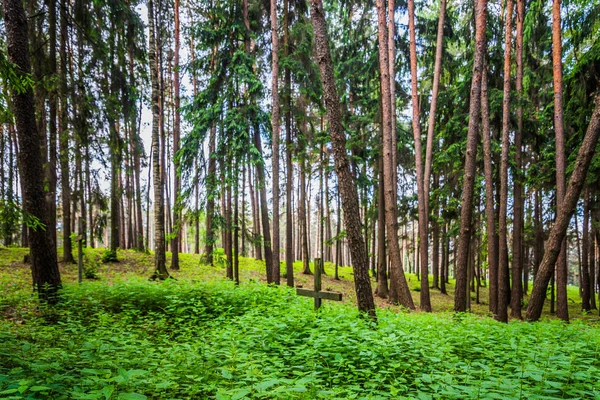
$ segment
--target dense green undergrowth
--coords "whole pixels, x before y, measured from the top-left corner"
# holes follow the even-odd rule
[[[237,287],[228,282],[194,283],[187,281],[148,282],[139,278],[112,282],[87,282],[81,286],[66,284],[61,305],[52,309],[29,308],[19,319],[0,319],[0,397],[50,399],[167,399],[171,398],[202,399],[280,398],[285,399],[409,398],[488,399],[600,398],[597,380],[600,373],[600,334],[597,327],[578,321],[567,326],[554,320],[533,324],[514,322],[507,325],[473,315],[441,314],[400,314],[380,309],[378,327],[359,317],[351,305],[329,303],[316,315],[309,299],[297,297],[291,290],[250,282]],[[33,300],[22,299],[24,304],[35,304]]]

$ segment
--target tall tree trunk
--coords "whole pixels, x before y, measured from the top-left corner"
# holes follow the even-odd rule
[[[426,207],[426,217],[429,219],[430,184],[433,155],[433,147],[435,131],[435,123],[441,68],[443,44],[443,33],[446,5],[446,0],[441,0],[438,22],[436,45],[436,55],[434,69],[432,92],[429,115],[424,173],[424,199]],[[433,258],[433,288],[439,288],[439,224],[437,220],[433,222]]]
[[[154,211],[155,249],[154,276],[160,279],[164,279],[169,276],[166,267],[165,235],[164,226],[164,212],[163,193],[164,185],[161,165],[159,131],[160,126],[159,87],[156,33],[154,21],[154,4],[153,0],[148,0],[148,7],[149,41],[149,58],[150,76],[152,88],[151,93],[152,117],[152,161],[154,192]]]
[[[278,56],[279,44],[277,28],[277,0],[271,0],[270,4],[271,12],[272,64],[272,75],[271,80],[272,88],[271,92],[272,98],[272,113],[271,117],[272,127],[272,158],[273,200],[273,279],[275,284],[280,285],[280,230],[279,218],[280,214],[279,209],[280,202],[279,197],[279,149],[280,127],[279,92],[278,82],[279,76],[279,60]]]
[[[294,171],[292,159],[292,144],[291,101],[291,76],[290,69],[286,67],[284,75],[285,97],[287,104],[285,115],[286,145],[286,252],[286,278],[288,286],[293,287],[294,283],[293,269],[294,255],[293,218],[292,198],[293,192],[293,171]],[[283,17],[284,41],[284,51],[286,57],[289,53],[289,0],[284,0],[284,13]]]
[[[206,233],[204,254],[209,265],[213,265],[214,261],[213,257],[214,245],[216,239],[215,234],[215,230],[213,226],[213,220],[215,212],[215,197],[218,196],[216,189],[217,184],[216,173],[216,159],[214,156],[216,149],[216,125],[212,123],[209,136],[209,162],[207,180],[206,221]]]
[[[378,170],[379,174],[379,181],[377,197],[378,203],[378,247],[377,252],[378,256],[377,271],[377,287],[376,294],[382,298],[387,298],[389,294],[387,273],[386,268],[387,261],[386,252],[385,225],[385,195],[383,165],[383,158],[380,154]]]
[[[590,204],[590,222],[591,230],[590,234],[589,255],[590,285],[590,305],[591,309],[597,309],[596,300],[596,247],[595,243],[596,233],[598,229],[598,226],[595,220],[596,211],[597,207],[597,198],[595,193],[591,195]]]
[[[135,236],[135,247],[140,251],[145,250],[144,241],[143,218],[142,212],[141,163],[141,157],[143,153],[143,145],[142,140],[139,134],[139,130],[138,115],[141,116],[142,106],[141,99],[139,108],[135,107],[131,112],[130,119],[130,125],[132,130],[133,174],[135,197],[135,223],[136,227]],[[136,87],[134,58],[135,56],[134,39],[129,39],[129,79],[131,87]],[[133,24],[131,22],[128,35],[133,37]]]
[[[239,242],[239,177],[239,169],[237,159],[235,162],[234,160],[235,166],[233,169],[235,172],[233,179],[234,179],[234,198],[233,225],[233,278],[236,285],[239,285],[240,281],[239,276],[239,257],[240,253]]]
[[[310,258],[308,244],[309,239],[308,234],[307,212],[306,203],[307,202],[306,195],[306,166],[305,156],[302,156],[300,161],[301,165],[300,170],[300,180],[299,184],[300,190],[300,194],[298,212],[299,218],[298,223],[300,227],[301,237],[301,250],[303,265],[303,274],[312,274],[309,264]]]
[[[424,188],[429,185],[429,180],[425,181],[424,174],[423,154],[421,141],[420,118],[418,88],[416,42],[414,0],[408,0],[409,27],[410,45],[410,59],[412,104],[413,118],[412,123],[415,146],[415,158],[417,181],[417,189],[419,224],[419,240],[420,262],[421,281],[420,302],[420,308],[424,311],[431,312],[431,305],[429,289],[428,270],[429,253],[428,238],[428,221],[429,209],[428,205],[429,199],[424,196],[430,192]]]
[[[56,202],[57,180],[57,165],[58,161],[57,144],[57,97],[56,88],[49,91],[49,120],[48,122],[49,134],[47,146],[48,156],[48,162],[46,166],[47,191],[48,213],[49,223],[47,228],[52,234],[54,246],[57,246],[57,226],[56,222],[57,208]],[[49,66],[50,70],[49,73],[51,78],[56,78],[57,66],[56,56],[57,52],[56,34],[57,30],[56,26],[57,8],[56,0],[49,0]],[[45,130],[45,104],[38,104],[38,109],[44,110],[40,118],[44,120],[40,127],[40,133],[43,137],[45,142],[46,133]]]
[[[251,199],[251,203],[253,218],[253,224],[252,228],[253,232],[254,253],[254,257],[257,261],[262,259],[261,241],[260,238],[260,224],[258,206],[259,201],[254,189],[253,181],[256,177],[252,175],[253,166],[249,166],[248,171],[249,190]]]
[[[337,199],[337,207],[336,238],[335,270],[334,279],[339,281],[339,268],[338,268],[341,264],[341,256],[340,241],[339,236],[341,232],[341,212],[340,201],[341,197],[338,192]]]
[[[484,66],[482,70],[481,111],[484,160],[485,187],[486,197],[486,219],[488,260],[489,276],[489,309],[494,315],[497,311],[498,287],[498,245],[494,204],[494,183],[492,161],[492,154],[489,107],[486,55],[484,57]]]
[[[256,171],[258,179],[258,187],[257,189],[260,193],[260,211],[262,219],[263,243],[264,254],[266,265],[266,275],[268,284],[273,282],[273,268],[272,264],[273,260],[271,241],[270,227],[267,202],[264,163],[262,162],[257,162],[256,167]],[[262,158],[262,146],[258,126],[254,126],[254,144],[261,158]]]
[[[339,99],[336,88],[325,18],[321,0],[311,0],[311,17],[315,38],[317,58],[321,74],[327,118],[328,119],[340,193],[342,197],[342,204],[344,211],[344,218],[352,257],[358,308],[361,312],[368,313],[372,318],[376,318],[374,301],[368,271],[368,258],[365,252],[364,239],[361,232],[360,215],[356,185],[351,174],[346,149],[346,141],[344,131],[341,123],[342,119]]]
[[[540,319],[546,295],[548,284],[553,274],[553,268],[559,256],[563,242],[566,236],[566,231],[586,179],[588,168],[595,153],[595,149],[600,133],[600,95],[595,95],[595,108],[592,115],[584,138],[578,153],[574,169],[567,188],[564,199],[557,211],[557,218],[549,236],[542,261],[535,279],[526,314],[526,320],[533,321]]]
[[[432,242],[433,246],[432,253],[433,286],[433,288],[439,289],[439,238],[440,234],[439,219],[439,203],[434,210],[435,215],[432,221]],[[434,188],[439,187],[439,178],[437,174],[434,174]]]
[[[543,256],[544,252],[544,234],[542,216],[542,202],[541,193],[539,189],[535,189],[534,208],[534,224],[535,236],[533,276],[535,281]]]
[[[172,260],[170,269],[179,270],[179,258],[181,231],[181,208],[179,199],[181,188],[181,181],[179,173],[179,164],[177,155],[180,145],[180,89],[179,79],[180,38],[180,0],[174,0],[174,66],[173,70],[174,110],[173,141],[173,146],[174,188],[173,201],[174,205],[173,212],[173,237],[171,241]]]
[[[510,146],[509,132],[510,126],[510,84],[512,33],[513,0],[507,0],[506,7],[505,30],[504,71],[503,102],[502,133],[502,146],[500,172],[500,200],[499,207],[500,211],[499,220],[499,259],[498,282],[498,297],[496,319],[502,322],[508,322],[508,314],[507,309],[509,301],[509,295],[510,287],[506,285],[507,278],[509,273],[508,259],[507,218],[508,194],[508,161]]]
[[[379,58],[381,86],[383,125],[382,133],[384,166],[383,170],[384,176],[386,227],[391,264],[390,273],[390,282],[389,301],[395,304],[399,303],[410,309],[415,308],[403,270],[398,239],[398,230],[395,180],[396,167],[394,161],[394,154],[397,150],[393,148],[392,116],[391,105],[388,49],[386,45],[388,36],[386,21],[386,12],[384,0],[377,0],[378,28]],[[347,212],[344,212],[345,218],[347,218]]]
[[[114,64],[117,49],[116,28],[114,21],[109,30],[110,32],[108,40],[108,65],[105,71],[104,84],[104,94],[109,100],[109,105],[106,110],[107,121],[109,126],[109,141],[110,163],[111,172],[110,175],[110,236],[109,249],[116,255],[117,250],[120,246],[119,225],[120,220],[119,205],[120,200],[119,187],[120,163],[121,159],[120,154],[120,147],[118,109],[116,105],[118,101],[118,84],[115,69],[118,68]]]
[[[517,129],[514,136],[515,144],[515,171],[513,175],[514,206],[513,227],[513,248],[512,271],[511,317],[515,318],[522,319],[521,310],[521,304],[523,296],[522,274],[523,268],[523,213],[524,203],[522,179],[523,179],[522,152],[523,110],[521,95],[523,95],[523,24],[525,16],[524,0],[517,0],[516,35],[516,64],[517,68],[516,73],[517,111]]]
[[[67,53],[67,40],[68,36],[67,27],[67,2],[61,2],[60,11],[60,57],[61,61],[60,74],[60,112],[59,135],[60,156],[61,178],[62,204],[63,224],[62,222],[63,240],[63,261],[67,263],[75,262],[72,255],[71,232],[71,195],[69,165],[69,141],[68,122],[69,118],[67,106],[68,102],[67,71],[68,62]]]
[[[456,264],[456,285],[454,310],[460,312],[466,311],[468,291],[467,284],[467,271],[469,244],[471,235],[474,184],[477,153],[478,130],[481,101],[481,88],[484,54],[486,46],[485,42],[487,7],[487,0],[477,0],[475,10],[476,21],[475,48],[471,87],[467,143],[464,173],[463,194],[462,198],[460,232],[458,248],[458,253],[455,260]]]
[[[387,43],[388,59],[389,77],[390,99],[390,116],[391,128],[390,132],[392,140],[392,144],[393,154],[392,152],[394,171],[396,171],[398,164],[398,150],[396,124],[396,97],[395,64],[396,60],[395,41],[395,0],[388,0],[387,32]],[[397,173],[394,173],[393,177],[394,181],[393,189],[394,187],[394,202],[397,203],[397,189],[398,185],[397,180]],[[385,4],[383,8],[385,9]]]
[[[226,277],[232,280],[234,279],[233,270],[233,238],[232,233],[233,229],[232,212],[232,198],[231,183],[228,178],[229,178],[228,174],[226,170],[231,167],[232,160],[223,156],[220,163],[222,180],[222,189],[224,192],[224,198],[225,200],[223,210],[225,223],[224,232],[224,250],[226,257]]]
[[[431,170],[433,158],[433,147],[435,131],[435,122],[441,69],[443,44],[443,33],[446,5],[446,0],[440,0],[440,7],[437,31],[436,48],[436,55],[434,69],[432,92],[429,114],[429,118],[427,135],[424,177],[424,182],[425,200],[429,205],[430,184]],[[426,210],[430,209],[427,205]]]
[[[32,217],[37,218],[43,227],[49,227],[49,210],[44,194],[43,160],[40,150],[42,144],[41,136],[37,130],[35,114],[33,93],[30,86],[21,91],[12,91],[12,111],[15,117],[19,144],[19,160],[22,174],[23,194],[23,208]],[[58,300],[57,292],[61,286],[61,279],[58,267],[56,249],[51,230],[39,226],[29,229],[30,250],[33,285],[41,299],[53,304]],[[25,78],[30,72],[27,24],[27,19],[21,0],[3,0],[3,8],[8,54],[8,60],[16,66],[15,72],[20,80]]]
[[[447,236],[447,224],[444,220],[442,227],[441,239],[442,241],[442,255],[440,275],[440,293],[447,294],[446,288],[447,274],[448,257],[449,249],[448,250],[449,244],[449,240]]]
[[[331,262],[333,261],[332,254],[332,242],[331,244],[332,237],[331,214],[330,200],[329,183],[329,150],[327,150],[325,156],[325,204],[326,230],[325,237],[326,243],[325,256],[325,260]]]
[[[552,52],[553,74],[554,108],[554,124],[556,147],[555,153],[556,167],[556,186],[557,208],[560,208],[565,196],[566,178],[565,172],[566,166],[562,92],[562,50],[561,27],[561,17],[560,12],[561,4],[561,0],[553,0],[552,13]],[[557,316],[564,321],[569,321],[568,309],[567,290],[568,271],[567,266],[566,240],[562,245],[562,249],[556,265],[557,271],[556,277],[557,281]]]
[[[590,190],[587,184],[584,190],[583,211],[582,247],[581,277],[582,293],[582,310],[588,312],[591,310],[590,299],[590,280],[589,259],[590,237],[589,233],[590,217]]]

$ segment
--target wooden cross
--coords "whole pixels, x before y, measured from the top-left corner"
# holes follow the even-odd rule
[[[315,268],[314,273],[314,290],[304,289],[298,287],[296,291],[297,295],[314,298],[314,302],[315,310],[318,310],[320,308],[322,299],[337,301],[342,301],[342,294],[338,293],[325,291],[321,291],[321,272],[323,267],[321,258],[315,258],[314,263]]]

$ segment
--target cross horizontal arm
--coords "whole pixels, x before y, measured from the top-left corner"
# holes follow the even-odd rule
[[[314,298],[327,299],[325,300],[342,301],[342,294],[333,292],[321,291],[316,292],[312,290],[306,289],[296,288],[296,294],[302,296]]]

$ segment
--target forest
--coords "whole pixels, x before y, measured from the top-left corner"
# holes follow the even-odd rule
[[[600,330],[600,157],[596,156],[600,131],[600,0],[0,0],[0,399],[387,399],[509,399],[600,398]]]

